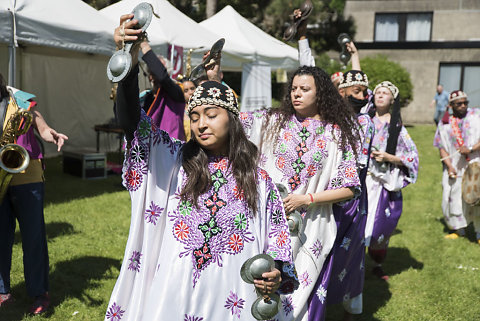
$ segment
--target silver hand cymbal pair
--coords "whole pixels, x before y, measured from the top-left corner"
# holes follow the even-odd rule
[[[129,73],[132,67],[132,59],[131,50],[136,41],[134,42],[126,42],[121,50],[114,53],[110,59],[107,68],[107,75],[110,80],[115,83],[119,82],[125,78]],[[131,13],[135,15],[132,19],[138,20],[138,24],[134,26],[134,29],[141,29],[142,33],[137,41],[142,41],[146,35],[146,30],[151,22],[152,18],[154,14],[152,5],[150,3],[142,2],[135,7]],[[125,36],[124,31],[122,36]]]

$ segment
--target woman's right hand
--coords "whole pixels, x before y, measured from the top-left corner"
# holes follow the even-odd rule
[[[133,41],[137,40],[142,31],[141,29],[136,29],[132,28],[139,22],[135,19],[128,21],[126,20],[134,18],[134,14],[130,13],[131,14],[125,14],[120,17],[120,24],[114,31],[114,40],[116,45],[119,49],[123,48],[125,42]]]

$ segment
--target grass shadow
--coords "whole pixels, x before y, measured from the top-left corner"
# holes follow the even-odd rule
[[[94,256],[85,256],[56,263],[50,274],[50,281],[51,287],[50,291],[51,305],[49,309],[43,316],[47,319],[55,313],[55,307],[59,306],[62,302],[70,298],[75,298],[89,306],[97,307],[104,304],[104,300],[97,299],[88,294],[87,291],[100,287],[100,280],[111,277],[116,278],[111,271],[113,268],[119,270],[122,262],[119,260],[106,257]],[[1,320],[19,321],[24,319],[28,308],[32,301],[27,295],[25,289],[25,282],[21,282],[11,289],[16,301],[2,309],[2,313]]]
[[[46,229],[47,240],[51,240],[57,237],[67,235],[71,235],[76,234],[76,233],[72,224],[65,222],[50,222],[52,223],[47,223],[45,227]],[[17,229],[15,233],[15,239],[14,244],[22,243],[21,242],[21,234],[18,228]]]
[[[387,256],[385,261],[383,265],[385,271],[389,276],[393,276],[411,268],[418,270],[422,270],[424,266],[423,262],[418,261],[410,255],[410,250],[406,248],[389,247],[387,251]],[[373,261],[370,260],[371,266],[373,266]]]
[[[363,295],[363,304],[364,310],[362,314],[355,316],[354,320],[359,321],[382,321],[375,317],[375,313],[381,308],[385,306],[392,297],[389,287],[389,283],[383,280],[378,279],[376,276],[372,275],[371,271],[375,264],[366,254],[365,265],[365,279]],[[387,257],[383,266],[386,273],[391,276],[399,274],[411,268],[419,270],[423,269],[424,264],[411,256],[410,251],[406,248],[401,248],[391,247],[388,248]],[[327,320],[341,320],[341,316],[343,315],[343,307],[339,306],[338,307],[332,306],[332,307],[342,312],[337,312],[335,318],[327,318]],[[401,233],[401,230],[397,230],[397,233]]]
[[[49,158],[45,160],[46,166],[45,175],[46,179],[45,188],[45,205],[62,203],[81,198],[86,198],[96,196],[107,193],[111,193],[125,190],[121,183],[122,179],[121,175],[115,174],[109,175],[105,178],[97,179],[83,179],[79,177],[64,173],[63,168],[62,157],[59,156],[54,158]]]

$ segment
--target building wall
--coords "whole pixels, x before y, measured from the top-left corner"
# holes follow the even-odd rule
[[[345,7],[345,16],[353,16],[356,26],[355,43],[374,43],[375,12],[433,12],[431,42],[437,42],[451,41],[460,42],[480,41],[479,29],[480,25],[480,0],[386,0],[382,1],[372,0],[348,0]],[[401,112],[406,123],[432,123],[434,108],[430,107],[435,91],[439,76],[439,69],[440,63],[451,62],[467,63],[466,62],[480,63],[480,48],[466,48],[462,49],[359,49],[360,58],[380,54],[386,55],[389,59],[399,63],[409,71],[414,88],[412,102]]]

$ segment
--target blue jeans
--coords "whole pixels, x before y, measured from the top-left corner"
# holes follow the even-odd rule
[[[445,113],[445,109],[442,110],[436,109],[434,116],[434,120],[437,125],[438,125],[438,124],[441,120],[443,116]]]
[[[24,274],[27,291],[28,294],[33,297],[43,294],[48,291],[49,262],[43,209],[44,191],[44,183],[41,182],[7,187],[7,192],[0,206],[0,293],[10,293],[10,274],[12,259],[12,250],[16,224],[16,220],[18,220],[22,239]]]

